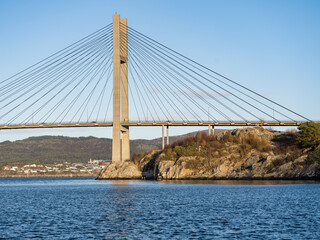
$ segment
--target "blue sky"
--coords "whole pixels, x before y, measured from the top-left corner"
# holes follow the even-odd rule
[[[147,1],[67,0],[46,0],[0,0],[0,80],[6,79],[17,72],[24,69],[111,22],[113,13],[120,13],[121,17],[128,18],[128,25],[202,64],[268,97],[313,120],[320,120],[319,96],[320,82],[320,1],[271,0],[265,1],[259,0],[189,1],[171,0]],[[55,135],[111,137],[112,129],[101,129],[97,129],[35,130],[0,131],[0,141],[21,139],[37,135]],[[131,128],[131,138],[152,138],[161,136],[161,128]],[[174,135],[198,130],[198,128],[172,128],[171,133]]]

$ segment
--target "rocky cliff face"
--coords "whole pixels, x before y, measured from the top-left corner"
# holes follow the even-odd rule
[[[153,171],[157,174],[152,175],[142,172],[142,175],[150,179],[168,180],[179,179],[319,179],[320,173],[320,167],[318,163],[306,166],[305,163],[307,156],[305,155],[300,157],[292,162],[285,163],[277,167],[274,167],[274,162],[278,160],[277,156],[259,157],[253,154],[241,162],[235,163],[229,160],[227,160],[214,168],[210,171],[206,170],[190,169],[187,165],[188,160],[190,161],[196,160],[192,158],[182,158],[177,161],[167,160],[161,161],[156,165],[156,169],[149,169],[149,171]]]
[[[313,162],[308,158],[308,154],[297,147],[294,138],[294,133],[286,133],[274,132],[260,128],[244,128],[222,133],[213,138],[206,136],[197,136],[175,143],[164,150],[153,150],[140,159],[135,159],[131,163],[127,162],[117,166],[110,165],[100,174],[99,178],[136,178],[165,180],[178,179],[320,179],[320,166],[319,162]]]

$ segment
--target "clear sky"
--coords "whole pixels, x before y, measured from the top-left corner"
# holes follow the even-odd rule
[[[137,30],[202,64],[252,89],[313,120],[320,120],[320,13],[320,0],[200,0],[196,1],[178,0],[138,0],[134,1],[126,0],[119,1],[97,0],[0,0],[0,81],[7,78],[67,46],[83,37],[112,22],[112,14],[118,13],[124,18],[128,18],[128,24]],[[22,139],[30,136],[53,135],[111,137],[112,129],[101,128],[87,129],[65,129],[0,131],[0,141]],[[140,138],[153,138],[161,136],[161,128],[131,128],[131,139]],[[173,128],[170,133],[174,135],[198,130],[198,128]]]

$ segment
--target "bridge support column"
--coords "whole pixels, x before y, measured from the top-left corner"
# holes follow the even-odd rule
[[[121,126],[122,140],[122,146],[121,150],[122,154],[121,160],[123,161],[131,159],[130,158],[130,153],[129,136],[129,127],[127,126]]]
[[[211,133],[212,136],[214,136],[214,126],[212,126]]]
[[[211,136],[211,125],[209,125],[208,128],[208,135]]]
[[[162,125],[162,148],[163,150],[165,146],[165,142],[164,129],[164,125]]]
[[[167,124],[167,145],[169,145],[169,126]]]
[[[120,148],[121,150],[120,141],[120,85],[120,14],[114,14],[113,17],[113,128],[112,151],[112,162],[121,162],[121,155]]]
[[[121,96],[121,121],[124,122],[128,122],[129,120],[128,103],[128,65],[127,42],[127,19],[120,19],[120,25],[121,23],[120,30],[121,28],[120,41],[121,49],[120,64]],[[122,129],[122,161],[129,160],[130,158],[130,152],[129,131],[129,127],[127,126],[123,126]]]

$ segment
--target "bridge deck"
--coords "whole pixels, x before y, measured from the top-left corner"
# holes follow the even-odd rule
[[[161,125],[168,126],[210,126],[208,125],[215,126],[232,126],[236,127],[243,126],[298,126],[303,122],[121,122],[121,126],[163,126]],[[43,128],[59,128],[82,127],[112,127],[114,123],[110,122],[92,122],[88,123],[53,123],[31,124],[9,125],[0,125],[0,130],[11,129],[20,129]]]

